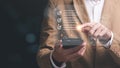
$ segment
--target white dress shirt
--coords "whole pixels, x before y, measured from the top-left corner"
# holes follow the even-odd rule
[[[96,4],[92,2],[90,1],[92,0],[85,0],[85,4],[88,15],[91,22],[100,23],[100,22],[102,11],[104,4],[104,0],[102,0]],[[50,60],[54,68],[65,68],[66,66],[66,65],[64,62],[61,66],[61,67],[56,66],[54,62],[53,63],[52,55],[52,51],[50,55]],[[103,46],[107,47],[112,43],[113,37],[113,33],[111,31],[112,34],[112,36],[111,39]]]
[[[95,4],[95,3],[90,0],[85,0],[85,4],[87,11],[89,17],[91,22],[94,22],[99,23],[101,18],[102,11],[104,4],[104,0],[101,0]]]

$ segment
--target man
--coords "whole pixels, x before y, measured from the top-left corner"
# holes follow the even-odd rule
[[[37,56],[37,60],[40,67],[43,68],[120,68],[120,36],[119,38],[120,32],[119,30],[120,26],[120,12],[120,0],[50,0],[47,10],[48,11],[46,15],[42,25],[43,25],[41,35],[41,47],[38,52]],[[59,22],[62,21],[63,23],[62,27],[63,26],[65,26],[67,24],[64,22],[68,21],[68,22],[67,26],[71,20],[73,21],[77,28],[75,31],[76,32],[70,32],[69,30],[65,30],[65,34],[66,33],[68,37],[78,37],[80,36],[83,40],[84,42],[78,46],[72,48],[66,49],[64,49],[62,43],[64,42],[60,40],[58,43],[59,37],[58,39],[59,33],[59,28],[56,28],[59,26]],[[69,20],[68,17],[70,16],[64,16],[66,15],[70,15],[72,16]],[[60,20],[59,18],[60,16]]]

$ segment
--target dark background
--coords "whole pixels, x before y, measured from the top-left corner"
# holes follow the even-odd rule
[[[40,43],[39,42],[40,32],[40,28],[43,17],[43,13],[45,8],[48,3],[48,1],[46,0],[0,0],[0,22],[2,31],[0,33],[2,37],[1,36],[2,41],[2,45],[0,46],[3,46],[2,51],[4,55],[0,55],[6,59],[3,59],[2,63],[4,63],[2,67],[0,67],[1,68],[38,68],[38,66],[36,60],[36,54]]]

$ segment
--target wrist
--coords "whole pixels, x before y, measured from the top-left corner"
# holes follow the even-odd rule
[[[66,67],[66,63],[56,61],[53,57],[53,50],[50,55],[50,59],[51,63],[54,68],[65,68]]]
[[[106,48],[110,48],[112,44],[113,38],[114,37],[113,32],[111,32],[111,36],[109,40],[108,39],[106,43],[105,41],[100,43],[104,44],[105,49]]]
[[[61,56],[58,56],[58,52],[57,54],[54,50],[52,53],[52,59],[56,61],[61,63],[62,61],[59,57]]]
[[[55,59],[54,60],[53,54],[52,57],[53,61],[57,66],[61,67],[63,63],[64,62],[58,61]]]

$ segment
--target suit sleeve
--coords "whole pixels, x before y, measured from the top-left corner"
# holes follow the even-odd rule
[[[120,36],[118,34],[114,33],[114,35],[112,43],[110,48],[109,51],[111,55],[117,64],[118,63],[120,66]]]
[[[52,68],[52,66],[50,60],[50,54],[51,52],[54,48],[54,46],[57,40],[57,32],[58,34],[56,27],[56,21],[54,13],[56,13],[54,11],[55,7],[54,0],[50,1],[52,0],[50,0],[49,4],[46,9],[44,14],[44,18],[43,21],[41,25],[43,27],[41,27],[40,42],[40,47],[37,54],[37,61],[40,68]]]
[[[115,15],[111,17],[115,17],[113,18],[115,21],[115,22],[111,24],[113,33],[113,36],[114,34],[112,44],[109,50],[111,51],[109,51],[115,62],[118,63],[119,67],[120,65],[120,29],[119,31],[120,27],[120,12],[119,14],[120,10],[120,6],[119,8],[120,4],[120,0],[114,0],[116,1],[115,6],[116,6],[115,11],[114,10]]]

